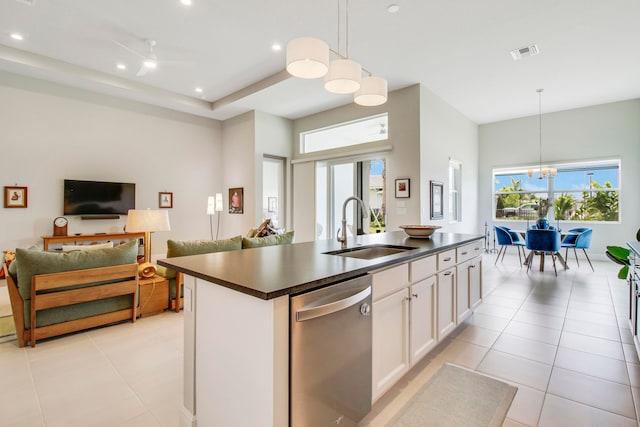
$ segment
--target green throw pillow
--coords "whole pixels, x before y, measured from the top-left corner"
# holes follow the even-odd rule
[[[183,241],[167,240],[167,258],[195,255],[225,251],[238,250],[242,248],[242,236],[236,236],[232,238],[223,240],[197,240]]]
[[[62,272],[135,263],[137,263],[138,241],[135,239],[113,248],[107,248],[90,251],[75,251],[64,253],[32,250],[16,248],[16,260],[19,264],[17,269],[18,287],[19,293],[25,301],[31,299],[31,280],[33,275]]]
[[[242,248],[255,248],[267,246],[272,246],[277,245],[288,244],[292,243],[294,236],[294,231],[290,231],[285,233],[277,235],[272,235],[264,237],[248,238],[244,237],[242,240]]]

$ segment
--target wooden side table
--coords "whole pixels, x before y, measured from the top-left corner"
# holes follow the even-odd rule
[[[140,317],[161,312],[165,310],[169,307],[169,281],[158,274],[150,278],[139,278],[139,301],[137,311],[137,316]]]

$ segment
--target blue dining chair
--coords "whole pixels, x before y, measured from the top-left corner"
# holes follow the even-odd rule
[[[497,264],[498,257],[499,259],[502,252],[502,258],[501,262],[503,261],[506,251],[509,246],[513,246],[517,247],[520,264],[522,267],[521,247],[522,249],[522,255],[524,255],[524,250],[525,242],[520,233],[513,231],[506,227],[494,225],[494,233],[499,245],[501,245],[500,249],[497,255],[494,265]]]
[[[526,248],[531,251],[527,265],[527,271],[529,271],[533,262],[533,255],[537,254],[543,257],[547,254],[552,256],[554,271],[557,277],[556,260],[556,256],[561,247],[560,234],[557,230],[543,229],[530,229],[526,231]],[[541,259],[541,267],[543,264],[543,259]]]
[[[589,264],[593,271],[595,271],[586,251],[590,246],[592,234],[592,228],[575,228],[568,230],[568,234],[562,239],[561,247],[565,249],[565,260],[568,261],[568,249],[573,247],[574,255],[579,268],[579,263],[576,249],[582,249]]]

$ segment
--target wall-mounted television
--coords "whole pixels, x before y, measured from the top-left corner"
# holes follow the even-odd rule
[[[64,215],[102,215],[109,214],[126,215],[130,209],[135,209],[135,183],[129,183],[106,182],[96,181],[68,180],[64,179]]]

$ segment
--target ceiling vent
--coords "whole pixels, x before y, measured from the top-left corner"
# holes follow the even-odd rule
[[[533,45],[528,46],[513,50],[510,53],[512,57],[514,60],[518,60],[524,57],[531,56],[533,56],[539,54],[539,49],[537,45],[533,44]]]
[[[16,0],[16,2],[24,4],[31,6],[35,6],[35,4],[36,0]]]

